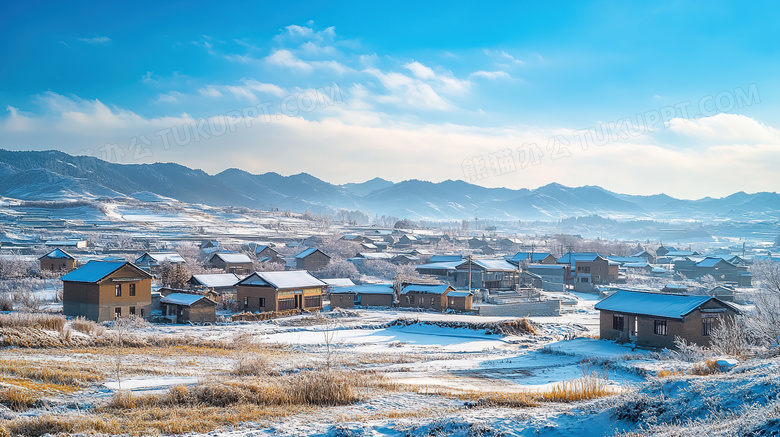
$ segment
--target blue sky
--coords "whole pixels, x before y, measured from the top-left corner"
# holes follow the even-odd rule
[[[6,111],[0,115],[0,147],[16,150],[56,149],[126,163],[170,161],[216,173],[232,166],[252,172],[309,173],[333,183],[362,181],[376,176],[395,181],[414,178],[429,180],[462,179],[486,186],[532,188],[551,182],[573,185],[599,185],[617,192],[644,194],[663,192],[680,197],[722,196],[738,191],[775,191],[780,181],[780,136],[776,130],[778,110],[778,6],[770,2],[745,5],[727,2],[653,4],[614,2],[492,2],[485,4],[458,2],[291,2],[217,2],[68,2],[28,2],[4,5],[0,20],[0,103]]]

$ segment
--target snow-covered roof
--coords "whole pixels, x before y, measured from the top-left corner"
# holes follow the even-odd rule
[[[346,293],[365,294],[393,294],[393,289],[391,284],[368,284],[366,285],[358,285],[339,287],[335,287],[331,293],[332,294],[342,294]]]
[[[296,259],[301,259],[309,256],[315,252],[319,251],[321,253],[327,257],[329,257],[328,255],[316,248],[310,248],[301,252],[296,255],[295,256]]]
[[[438,294],[445,294],[449,290],[453,288],[447,284],[408,284],[403,287],[400,294],[415,293]]]
[[[632,256],[628,257],[614,256],[609,256],[608,260],[623,264],[630,263],[646,263],[646,259],[641,257]]]
[[[434,255],[429,258],[429,263],[450,262],[459,262],[463,260],[462,255]]]
[[[176,293],[172,293],[167,296],[163,297],[160,301],[160,303],[189,306],[202,299],[210,300],[205,297],[205,296],[193,294]]]
[[[58,248],[51,251],[45,255],[40,258],[61,259],[75,259],[75,258],[66,252]]]
[[[145,252],[142,256],[136,259],[136,263],[141,263],[146,256],[156,263],[168,262],[173,263],[184,263],[186,262],[178,253],[174,252]]]
[[[646,268],[650,265],[646,262],[634,262],[632,263],[627,263],[623,264],[623,267],[630,268]]]
[[[462,259],[457,261],[447,262],[441,262],[424,264],[415,266],[416,269],[445,270],[450,270],[454,271],[462,263]]]
[[[566,265],[558,264],[533,264],[528,266],[528,270],[559,270],[564,271],[567,267]]]
[[[483,268],[483,269],[491,271],[517,271],[518,267],[514,265],[503,259],[473,259],[472,263]],[[457,268],[464,269],[468,268],[468,261],[460,264]]]
[[[372,252],[362,252],[358,254],[358,257],[366,259],[372,259],[389,260],[395,257],[394,256],[394,255],[389,253],[381,252],[376,253]]]
[[[571,252],[573,253],[568,253],[559,258],[556,262],[559,263],[569,263],[579,261],[593,261],[602,256],[597,253],[593,252]]]
[[[722,258],[718,257],[707,257],[697,262],[697,266],[700,267],[715,267],[718,263],[723,262],[724,262],[731,265],[732,264]]]
[[[711,299],[716,299],[710,296],[698,296],[688,295],[666,294],[619,290],[613,294],[595,305],[595,309],[623,313],[654,316],[668,318],[681,319]]]
[[[133,266],[133,264],[128,262],[100,261],[90,261],[80,268],[73,271],[61,277],[61,281],[74,282],[93,283],[98,282],[127,264]],[[147,277],[151,277],[148,273],[144,272],[136,267],[139,273]]]
[[[531,262],[538,262],[543,260],[552,254],[545,252],[519,252],[512,256],[508,258],[509,261],[518,262],[524,261],[530,259]]]
[[[242,285],[248,285],[271,286],[277,289],[321,287],[326,286],[327,284],[311,275],[309,272],[302,270],[294,270],[292,271],[262,272],[256,272],[246,277],[237,284]]]
[[[467,297],[472,295],[473,294],[467,291],[450,291],[447,295],[447,296],[452,297]]]
[[[353,281],[351,279],[347,278],[333,278],[331,279],[322,279],[322,281],[331,286],[336,287],[340,287],[353,286],[355,285]]]
[[[232,287],[239,281],[239,277],[233,273],[222,273],[220,274],[203,274],[193,275],[192,279],[201,285],[206,287],[215,288]]]
[[[211,259],[213,260],[214,257],[218,257],[227,263],[251,263],[251,259],[247,255],[243,253],[232,253],[218,252],[213,255]]]

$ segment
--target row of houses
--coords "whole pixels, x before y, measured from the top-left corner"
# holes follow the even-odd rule
[[[457,290],[449,284],[430,284],[404,283],[395,288],[392,284],[375,284],[334,287],[330,292],[330,308],[386,307],[416,308],[443,312],[448,311],[472,311],[473,294],[467,291]]]
[[[201,322],[214,321],[217,302],[226,294],[233,295],[243,311],[258,312],[273,312],[297,309],[304,310],[320,310],[328,283],[316,278],[303,269],[268,272],[254,272],[242,278],[233,273],[193,275],[189,282],[193,291],[162,289],[159,304],[162,317],[174,323],[185,321]],[[152,294],[152,273],[128,261],[90,261],[85,265],[62,276],[63,288],[63,311],[66,316],[82,317],[99,322],[130,316],[151,317],[153,309],[157,309]],[[358,286],[336,287],[333,291],[335,307],[352,307],[356,305],[413,307],[440,311],[453,310],[471,310],[471,293],[458,291],[448,285],[414,284],[402,284],[397,293],[392,286],[386,288],[387,293],[378,293],[380,286]],[[383,296],[374,300],[366,295]]]
[[[254,262],[246,253],[230,252],[213,252],[207,260],[207,264],[210,268],[219,269],[225,272],[240,275],[250,274],[254,269]],[[155,275],[164,263],[177,264],[186,264],[185,259],[175,252],[145,252],[134,261],[135,265]],[[39,258],[41,270],[48,271],[61,271],[65,272],[73,270],[77,265],[77,259],[63,249],[57,248]],[[326,266],[330,260],[330,256],[315,248],[309,248],[295,255],[293,268],[301,270],[316,271]],[[257,253],[259,262],[272,262],[285,263],[285,260],[275,250],[268,246],[262,246]]]

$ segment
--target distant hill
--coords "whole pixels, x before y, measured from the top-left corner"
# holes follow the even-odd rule
[[[221,206],[231,205],[262,209],[276,208],[298,212],[334,212],[342,209],[363,211],[370,214],[433,220],[458,220],[475,218],[511,220],[556,220],[567,217],[594,215],[616,218],[691,219],[698,221],[728,219],[777,221],[780,216],[780,194],[766,192],[751,194],[740,192],[720,199],[679,200],[663,194],[648,196],[617,194],[596,186],[568,187],[554,183],[534,189],[485,188],[462,181],[433,182],[410,180],[395,183],[379,178],[360,183],[334,185],[305,173],[285,177],[272,172],[257,175],[238,169],[229,169],[214,175],[173,163],[137,164],[113,164],[93,157],[73,156],[57,151],[19,152],[0,149],[0,196],[27,200],[51,200],[125,196],[160,201],[170,198],[185,202]]]

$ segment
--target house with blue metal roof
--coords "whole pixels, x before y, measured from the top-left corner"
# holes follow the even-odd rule
[[[149,317],[151,312],[151,274],[129,262],[97,261],[91,261],[81,267],[61,277],[63,284],[63,313],[67,316],[77,317],[81,316],[93,321],[100,322],[122,317],[134,316]]]
[[[518,267],[503,259],[472,259],[471,262],[467,260],[459,264],[456,268],[455,276],[453,278],[453,286],[460,288],[464,288],[468,287],[470,282],[472,290],[482,288],[493,290],[505,290],[514,289],[518,282],[519,278],[519,271]],[[469,273],[472,277],[469,283]]]
[[[62,271],[66,272],[74,269],[76,264],[76,259],[71,255],[58,247],[39,258],[40,267],[42,271]]]
[[[309,248],[294,256],[295,262],[295,267],[299,270],[306,270],[312,272],[319,270],[327,266],[330,261],[330,256],[329,256],[317,248]]]
[[[600,313],[600,338],[634,343],[640,346],[664,348],[674,348],[675,337],[679,337],[689,342],[704,346],[709,345],[711,332],[723,318],[739,314],[739,310],[727,303],[713,296],[703,295],[672,294],[619,290],[594,306]]]
[[[472,306],[473,294],[464,290],[460,291],[448,284],[433,284],[403,283],[401,285],[398,297],[398,303],[400,307],[409,308],[414,308],[429,309],[443,312],[447,310],[462,311],[472,311]]]

